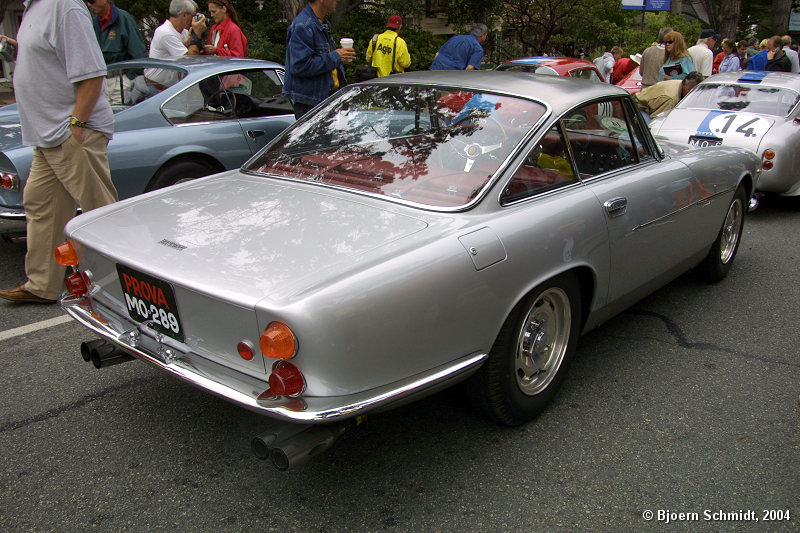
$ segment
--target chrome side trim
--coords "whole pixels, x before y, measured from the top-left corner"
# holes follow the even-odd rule
[[[0,219],[19,220],[25,220],[25,214],[24,209],[0,208]]]
[[[211,361],[191,352],[176,352],[175,343],[168,348],[149,336],[149,329],[124,319],[132,327],[120,332],[98,316],[97,310],[114,317],[122,325],[122,318],[99,304],[91,302],[86,298],[66,295],[60,301],[61,308],[78,322],[102,337],[116,344],[129,353],[160,368],[175,377],[236,404],[264,415],[293,422],[326,422],[355,416],[367,411],[406,401],[429,389],[438,390],[443,384],[463,378],[475,371],[489,355],[484,353],[469,354],[447,364],[391,384],[354,394],[334,397],[310,397],[265,399],[257,400],[258,396],[268,388],[267,375],[259,379]],[[160,346],[159,353],[152,349],[154,345]]]
[[[634,227],[632,231],[636,231],[661,222],[672,217],[676,214],[696,207],[703,207],[711,204],[711,201],[722,195],[729,193],[734,190],[732,186],[722,191],[715,193],[708,197],[704,198],[670,213],[656,219]]]

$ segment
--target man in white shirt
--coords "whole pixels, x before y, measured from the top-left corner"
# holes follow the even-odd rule
[[[206,30],[205,17],[201,14],[196,21],[194,15],[198,12],[197,4],[192,0],[172,0],[169,7],[170,18],[155,30],[149,51],[149,58],[165,58],[186,55],[197,55],[203,50],[203,43],[200,38]],[[145,76],[152,85],[161,90],[177,81],[176,72],[165,69],[146,69]]]
[[[713,29],[703,29],[701,33],[700,38],[695,45],[689,48],[688,51],[694,63],[694,70],[700,72],[703,76],[707,77],[712,74],[714,56],[713,49],[719,37]]]
[[[792,73],[800,73],[800,59],[798,55],[798,52],[791,48],[792,40],[791,36],[785,34],[782,38],[783,50],[786,54],[790,61]]]

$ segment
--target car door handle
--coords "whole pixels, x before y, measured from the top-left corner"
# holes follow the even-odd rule
[[[617,197],[605,201],[603,205],[607,212],[610,217],[616,217],[625,214],[627,206],[627,199],[623,197]]]
[[[262,130],[247,130],[247,135],[252,139],[262,136],[266,134],[266,132]]]

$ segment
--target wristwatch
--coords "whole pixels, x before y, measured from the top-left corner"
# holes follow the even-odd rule
[[[88,126],[87,122],[82,121],[73,116],[71,116],[69,122],[70,125],[82,128],[86,128]]]

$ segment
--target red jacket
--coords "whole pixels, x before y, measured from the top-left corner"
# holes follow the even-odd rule
[[[214,45],[216,33],[219,32],[219,39],[216,45],[216,51],[215,55],[219,56],[234,57],[246,57],[247,51],[247,39],[241,29],[233,21],[229,16],[222,22],[212,26],[209,32],[209,44]]]
[[[611,80],[613,84],[617,84],[621,82],[624,77],[632,71],[639,67],[639,64],[629,58],[621,58],[614,63],[614,65],[611,76]]]
[[[719,73],[719,68],[725,56],[725,52],[719,52],[715,57],[713,63],[712,70],[712,74],[716,74]]]

